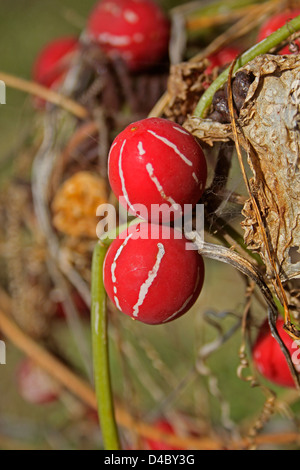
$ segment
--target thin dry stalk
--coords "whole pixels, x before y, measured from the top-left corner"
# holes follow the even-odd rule
[[[89,114],[86,108],[85,108],[73,100],[61,94],[47,88],[37,83],[30,81],[2,72],[0,72],[0,79],[8,86],[15,89],[25,92],[42,99],[47,101],[68,111],[78,118],[81,119],[86,119]]]
[[[97,410],[97,401],[94,391],[90,385],[77,376],[64,365],[41,346],[21,331],[7,315],[0,309],[0,328],[3,333],[13,344],[34,361],[67,389],[92,409]],[[216,450],[225,448],[224,443],[217,439],[207,438],[189,438],[176,436],[161,432],[154,427],[132,418],[118,403],[117,405],[116,412],[119,425],[130,430],[134,430],[142,437],[156,440],[160,440],[172,446],[189,449],[199,449]],[[269,434],[257,436],[257,445],[272,444],[289,444],[299,442],[299,433]],[[248,444],[246,439],[230,442],[229,448],[236,449],[245,447]],[[6,294],[0,296],[5,299],[5,303],[10,304]]]
[[[40,345],[23,332],[1,309],[0,312],[0,329],[5,336],[17,347],[25,354],[33,360],[49,374],[90,408],[97,411],[97,401],[95,393],[92,387],[86,382],[74,373]],[[118,403],[116,409],[117,421],[120,426],[136,432],[142,437],[157,440],[161,440],[173,446],[185,448],[198,449],[209,449],[222,448],[222,443],[209,438],[185,438],[160,432],[153,426],[144,423],[135,419]]]
[[[264,14],[266,10],[266,5],[249,5],[244,7],[227,12],[226,13],[218,14],[212,17],[207,16],[191,17],[187,17],[186,22],[186,26],[188,30],[192,32],[206,28],[210,28],[233,22],[242,18],[249,15],[254,15]],[[273,8],[274,1],[268,3],[271,3]]]

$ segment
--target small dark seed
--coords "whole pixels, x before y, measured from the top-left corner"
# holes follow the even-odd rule
[[[233,79],[232,90],[235,105],[238,112],[239,112],[242,107],[244,103],[250,86],[254,79],[255,78],[251,75],[244,72],[237,72],[237,73],[234,80]]]

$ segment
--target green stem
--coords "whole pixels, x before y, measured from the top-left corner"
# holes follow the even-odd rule
[[[135,218],[130,221],[123,224],[110,231],[104,233],[100,238],[100,242],[107,247],[108,247],[117,236],[125,230],[130,227],[139,224],[137,223],[142,223],[147,222],[146,220],[139,218]]]
[[[280,315],[283,317],[284,317],[285,313],[284,307],[283,306],[276,296],[274,295],[273,294],[273,299],[276,306]]]
[[[94,250],[92,265],[92,288],[91,292],[92,296],[92,337],[95,387],[97,397],[99,418],[105,450],[120,450],[120,444],[115,417],[109,363],[109,350],[107,329],[108,329],[106,302],[106,293],[103,281],[103,264],[107,248],[98,242]]]
[[[202,16],[200,17],[206,16],[210,17],[211,16],[215,16],[222,13],[225,13],[248,6],[254,4],[260,4],[265,2],[265,0],[228,0],[225,2],[224,0],[213,3],[212,5],[207,5],[194,11],[191,16],[194,17]]]
[[[292,34],[300,29],[300,15],[289,22],[284,26],[273,33],[265,39],[248,50],[238,58],[233,70],[233,74],[239,69],[258,56],[266,53],[287,39]],[[209,108],[213,100],[215,93],[219,89],[227,82],[231,66],[229,67],[222,73],[221,73],[208,89],[204,93],[199,101],[194,113],[194,116],[201,118],[205,118],[207,109]]]

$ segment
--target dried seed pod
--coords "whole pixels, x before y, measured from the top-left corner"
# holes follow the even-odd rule
[[[65,181],[56,194],[52,202],[53,220],[54,227],[60,232],[74,237],[97,238],[96,231],[98,220],[96,216],[96,212],[99,205],[107,203],[107,190],[105,181],[92,173],[86,172],[79,172],[74,175]]]
[[[166,117],[177,122],[177,123],[182,124],[186,118],[186,116],[193,112],[198,101],[205,90],[207,79],[206,69],[208,65],[208,61],[206,59],[198,63],[186,62],[174,65],[170,69],[170,74],[168,82],[168,87],[169,102],[164,111]]]
[[[250,182],[252,191],[256,198],[261,212],[272,255],[276,261],[280,276],[282,281],[300,277],[300,261],[299,257],[300,237],[300,175],[299,158],[300,152],[299,107],[300,103],[299,92],[300,61],[298,56],[280,56],[264,55],[258,57],[243,68],[244,72],[253,74],[255,78],[249,89],[245,102],[240,111],[239,121],[245,140],[244,145],[248,152],[248,161],[254,176]],[[274,274],[260,225],[256,219],[251,202],[249,200],[245,205],[243,213],[245,217],[243,225],[245,229],[245,240],[249,248],[260,253],[266,265],[267,272],[270,276]]]
[[[266,265],[267,275],[274,277],[274,266],[269,257],[269,251],[277,264],[280,277],[283,282],[293,278],[300,278],[300,256],[299,252],[300,242],[299,220],[300,204],[300,171],[299,166],[300,144],[299,114],[300,96],[300,65],[299,56],[279,56],[266,54],[259,56],[240,70],[236,75],[234,84],[239,85],[241,102],[237,98],[237,90],[235,89],[235,102],[237,110],[243,101],[237,120],[240,142],[248,154],[248,161],[254,176],[250,181],[251,190],[255,197],[264,223],[264,229],[269,241],[269,247],[265,247],[265,237],[250,200],[245,205],[243,211],[245,218],[242,224],[245,230],[245,241],[249,249],[259,253]],[[215,142],[233,140],[231,125],[207,119],[191,117],[184,123],[184,127],[203,142],[212,146]]]
[[[253,75],[242,71],[236,73],[235,78],[232,85],[232,89],[234,100],[235,105],[238,112],[239,112],[244,103],[249,90],[250,86],[254,79]]]
[[[221,89],[216,92],[214,96],[212,105],[214,110],[211,116],[209,116],[213,119],[217,120],[222,123],[230,122],[230,116],[228,103],[227,92],[227,87]]]
[[[236,118],[245,101],[249,88],[254,79],[253,75],[245,72],[241,71],[236,73],[236,74],[232,81],[232,87],[233,99],[235,107],[234,111],[235,113],[235,118]],[[223,88],[219,89],[215,94],[213,99],[212,106],[213,110],[209,117],[213,120],[215,120],[221,123],[230,123],[231,119],[229,110],[228,97],[228,88],[226,83]]]

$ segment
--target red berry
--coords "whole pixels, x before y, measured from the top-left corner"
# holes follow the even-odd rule
[[[172,446],[163,442],[164,441],[157,441],[153,439],[147,439],[146,442],[147,450],[181,450],[180,448]],[[175,432],[173,426],[166,420],[163,419],[156,421],[155,426],[159,431],[164,432],[167,434],[175,435]]]
[[[42,369],[36,365],[31,359],[24,359],[21,363],[17,371],[17,382],[18,390],[23,399],[28,402],[37,405],[47,404],[58,400],[60,392],[58,384]]]
[[[180,233],[169,227],[150,224],[145,222],[129,228],[113,241],[107,253],[104,263],[104,284],[109,297],[119,310],[135,319],[148,324],[161,324],[178,318],[190,309],[197,299],[202,288],[204,277],[204,265],[203,260],[196,250],[188,250],[187,245],[192,246]]]
[[[294,18],[300,15],[300,9],[296,9],[291,11],[280,13],[271,17],[271,18],[267,20],[261,28],[258,35],[258,42],[260,42],[278,29],[284,26],[288,22]],[[280,51],[280,54],[290,54],[289,46],[287,46]],[[295,42],[300,46],[300,41]]]
[[[237,48],[233,47],[225,47],[225,48],[221,50],[215,54],[209,57],[208,58],[210,62],[210,64],[206,71],[207,74],[212,73],[213,69],[216,67],[222,67],[228,64],[229,65],[241,52],[241,50]]]
[[[159,6],[151,0],[103,0],[97,3],[89,18],[87,26],[87,34],[91,39],[99,44],[104,52],[113,57],[121,57],[126,63],[130,70],[137,70],[152,66],[163,59],[167,52],[170,32],[170,25],[168,20]]]
[[[177,208],[176,217],[180,216],[185,204],[195,205],[203,194],[205,187],[207,175],[207,168],[204,153],[194,137],[181,126],[166,119],[158,118],[149,118],[134,123],[130,125],[116,137],[111,147],[109,158],[109,178],[112,189],[118,198],[123,197],[123,204],[131,213],[136,215],[135,205],[141,204],[145,206],[148,212],[148,216],[142,216],[156,222],[160,221],[150,214],[154,204]]]
[[[33,79],[44,86],[49,88],[61,80],[64,76],[70,65],[70,60],[73,54],[78,48],[78,42],[77,38],[71,37],[65,37],[63,38],[55,39],[46,45],[39,54],[33,66]]]
[[[286,387],[295,387],[294,381],[288,366],[286,359],[275,338],[271,335],[268,321],[265,321],[261,328],[253,348],[253,357],[254,363],[258,371],[266,378],[270,381],[278,385]],[[282,319],[278,319],[276,324],[278,332],[285,345],[290,352],[291,358],[295,354],[299,356],[293,340],[283,329],[284,322]],[[295,363],[296,368],[298,367],[300,373],[300,367]]]

